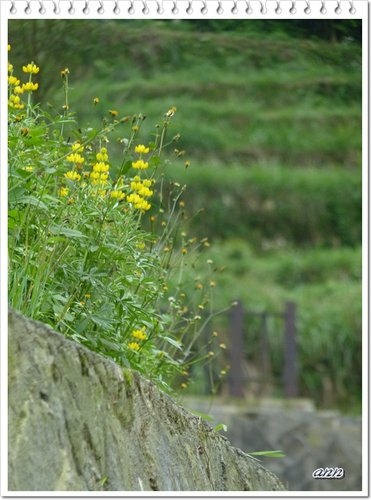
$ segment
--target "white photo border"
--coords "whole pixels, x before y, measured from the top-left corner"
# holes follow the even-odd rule
[[[328,497],[367,497],[369,493],[369,355],[369,220],[370,216],[369,141],[369,20],[370,3],[364,0],[143,0],[0,0],[0,75],[1,79],[0,100],[0,145],[0,277],[1,377],[1,496],[22,498],[63,497],[77,498],[82,497],[123,497],[127,498],[146,497],[212,497]],[[15,19],[42,19],[239,19],[362,19],[362,51],[363,65],[362,88],[362,220],[363,239],[362,260],[362,333],[363,337],[362,364],[363,383],[362,424],[363,447],[362,454],[362,491],[304,492],[186,492],[82,492],[78,491],[60,492],[41,491],[19,492],[8,491],[7,468],[8,445],[7,438],[7,319],[8,311],[7,288],[7,167],[7,87],[6,83],[7,67],[7,45],[8,21]]]

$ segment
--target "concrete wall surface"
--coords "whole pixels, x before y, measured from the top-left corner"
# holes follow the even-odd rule
[[[12,310],[9,314],[9,338],[8,485],[10,491],[270,491],[285,489],[278,478],[258,462],[230,444],[226,439],[201,420],[180,406],[137,373],[121,367],[74,342],[68,340],[45,325],[25,318]]]

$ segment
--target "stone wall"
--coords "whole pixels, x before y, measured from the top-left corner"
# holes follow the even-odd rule
[[[188,407],[208,414],[214,418],[216,422],[224,422],[228,428],[227,436],[231,443],[249,452],[267,450],[283,450],[286,456],[282,458],[261,458],[263,464],[278,475],[289,491],[362,491],[362,434],[361,418],[342,415],[335,411],[316,411],[312,403],[306,400],[286,401],[279,400],[241,401],[221,399],[214,399],[208,402],[204,399],[189,398],[185,403]],[[336,479],[316,479],[311,476],[317,468],[338,468],[344,469],[344,477]]]
[[[219,491],[284,490],[283,486],[276,476],[240,450],[231,446],[227,440],[134,372],[127,370],[65,338],[44,325],[27,319],[11,311],[9,317],[9,429],[8,490],[13,491],[63,491],[67,490],[94,491]]]

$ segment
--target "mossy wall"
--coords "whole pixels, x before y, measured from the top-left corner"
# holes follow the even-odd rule
[[[238,449],[232,447],[228,441],[136,373],[126,371],[112,362],[68,340],[48,327],[11,311],[9,315],[9,433],[8,490],[13,491],[60,491],[69,490],[92,491],[219,491],[284,490],[283,486],[276,476]]]

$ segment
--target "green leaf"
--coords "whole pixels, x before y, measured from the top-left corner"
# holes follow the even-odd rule
[[[104,329],[109,330],[112,326],[113,322],[112,319],[110,319],[106,317],[100,316],[97,314],[92,314],[90,317],[91,320],[98,326]],[[101,312],[101,310],[97,312]]]
[[[20,196],[22,197],[18,198],[17,203],[22,204],[28,205],[32,205],[43,210],[47,211],[48,209],[47,205],[40,200],[32,196]]]
[[[52,174],[56,172],[57,170],[57,168],[55,167],[48,167],[46,168],[45,169],[45,173],[48,174]]]
[[[44,126],[43,126],[36,128],[32,128],[29,133],[25,139],[25,143],[27,144],[27,147],[33,146],[40,145],[45,141],[45,134],[46,130]]]
[[[217,424],[214,428],[213,428],[215,432],[218,432],[222,430],[225,432],[227,432],[227,425],[222,423]]]
[[[115,352],[118,352],[122,351],[122,347],[120,344],[111,341],[103,337],[99,339],[99,340],[101,344]]]
[[[213,421],[214,419],[213,417],[209,415],[195,410],[191,410],[191,413],[197,416],[202,418],[203,420],[208,421]]]
[[[163,339],[175,347],[180,350],[182,350],[182,344],[176,340],[170,337],[166,336],[164,336]]]
[[[150,165],[151,167],[155,167],[159,165],[160,163],[160,157],[156,156],[153,156],[150,160]]]
[[[284,452],[281,451],[283,450],[272,450],[270,451],[262,451],[252,452],[248,453],[251,455],[258,456],[263,456],[271,458],[281,458],[286,456]]]
[[[67,297],[65,297],[59,294],[53,294],[52,296],[53,300],[58,301],[64,304],[68,301]]]
[[[22,187],[17,187],[9,189],[8,196],[8,203],[18,203],[20,198],[22,197],[25,192],[25,189]]]
[[[20,223],[22,219],[22,214],[19,210],[15,209],[8,211],[8,229],[13,229],[17,227]]]
[[[59,235],[63,235],[67,237],[74,238],[87,238],[87,236],[77,230],[67,228],[63,226],[59,225],[52,225],[54,226],[50,226],[49,230],[52,234]]]
[[[132,165],[132,161],[126,161],[122,168],[121,173],[123,175],[125,175],[130,169]]]

